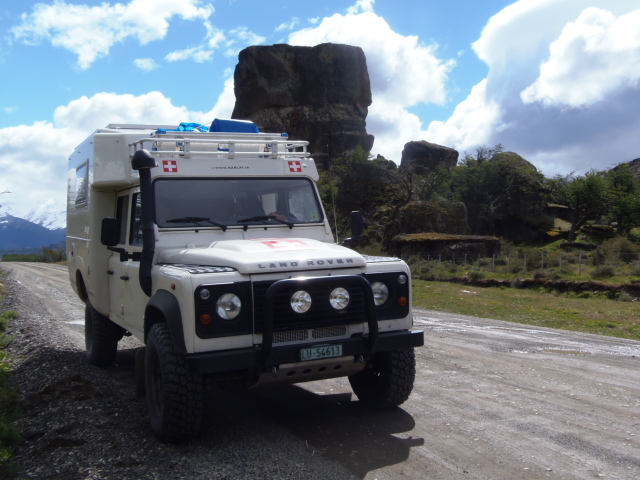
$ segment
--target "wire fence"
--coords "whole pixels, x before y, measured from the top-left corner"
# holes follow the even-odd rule
[[[409,263],[427,262],[427,266],[457,267],[466,267],[505,273],[529,273],[538,271],[555,270],[565,274],[572,274],[580,276],[595,271],[607,271],[613,275],[624,274],[640,276],[640,254],[620,252],[614,253],[603,253],[599,251],[565,252],[550,253],[539,251],[526,254],[505,254],[483,255],[464,253],[466,254],[443,254],[414,256],[408,259]]]

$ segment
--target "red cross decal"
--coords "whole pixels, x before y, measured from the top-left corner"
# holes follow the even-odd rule
[[[164,172],[171,173],[177,173],[178,171],[177,161],[173,161],[165,160],[161,163],[163,163],[163,168]]]
[[[289,171],[295,173],[302,172],[302,168],[301,163],[300,161],[288,161]]]

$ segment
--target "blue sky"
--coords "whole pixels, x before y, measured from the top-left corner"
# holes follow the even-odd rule
[[[287,1],[233,0],[203,1],[197,0],[39,1],[1,2],[0,7],[0,84],[0,192],[12,191],[0,197],[1,209],[20,217],[37,208],[64,207],[66,160],[73,148],[95,129],[110,123],[177,123],[181,121],[209,122],[216,117],[229,117],[233,108],[233,72],[239,51],[249,45],[345,43],[362,47],[367,58],[373,96],[366,127],[377,138],[371,152],[399,162],[404,144],[412,140],[425,140],[472,153],[477,146],[501,144],[525,157],[548,176],[606,168],[640,157],[640,4],[629,0],[448,0],[361,0]]]

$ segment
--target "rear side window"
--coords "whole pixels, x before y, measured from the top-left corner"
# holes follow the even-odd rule
[[[75,205],[79,205],[87,203],[88,191],[88,162],[85,162],[76,169],[76,179],[75,188],[76,194]]]

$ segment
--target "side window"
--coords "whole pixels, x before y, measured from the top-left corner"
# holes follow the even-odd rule
[[[129,195],[123,196],[117,198],[116,214],[116,218],[120,221],[121,227],[119,244],[125,244],[127,239],[127,230],[129,214]]]
[[[88,190],[88,161],[80,165],[76,170],[76,180],[75,187],[76,195],[75,204],[78,205],[84,204],[87,202]]]
[[[135,193],[132,197],[131,222],[130,234],[130,238],[129,245],[142,245],[143,242],[142,237],[142,229],[141,206],[141,201],[139,193]]]

